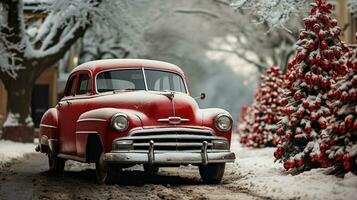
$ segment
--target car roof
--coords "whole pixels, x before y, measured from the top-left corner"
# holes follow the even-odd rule
[[[176,72],[184,76],[184,72],[177,66],[173,64],[161,61],[152,60],[144,59],[105,59],[103,60],[97,60],[84,63],[74,68],[71,73],[72,73],[83,70],[88,70],[95,74],[101,71],[106,70],[112,69],[131,68],[136,68],[140,67],[156,69],[172,71]]]

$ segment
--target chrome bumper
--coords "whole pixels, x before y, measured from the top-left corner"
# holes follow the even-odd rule
[[[123,151],[113,151],[104,155],[104,161],[111,163],[126,164],[199,164],[206,165],[210,163],[217,163],[234,162],[235,158],[235,154],[227,150],[215,150],[207,151],[207,142],[202,142],[202,148],[201,152],[173,151],[154,151],[154,142],[150,140],[150,146],[148,152]]]

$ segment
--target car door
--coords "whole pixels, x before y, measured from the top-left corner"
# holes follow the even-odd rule
[[[91,87],[90,74],[87,72],[80,72],[76,75],[76,79],[74,89],[70,86],[69,87],[73,93],[69,94],[63,99],[62,104],[62,108],[60,113],[62,121],[60,125],[61,132],[63,136],[62,141],[64,141],[60,145],[62,148],[62,153],[75,155],[77,154],[76,139],[76,124],[79,117],[82,113],[87,111],[88,107],[88,99],[91,93]],[[71,84],[71,82],[68,83]]]
[[[59,114],[59,127],[60,131],[59,138],[59,149],[60,153],[68,154],[72,154],[75,153],[75,137],[73,141],[73,138],[71,136],[75,128],[75,118],[72,112],[73,112],[72,105],[72,99],[73,99],[75,95],[75,91],[77,83],[77,74],[74,74],[68,79],[64,94],[64,96],[59,102],[57,106],[57,107]]]

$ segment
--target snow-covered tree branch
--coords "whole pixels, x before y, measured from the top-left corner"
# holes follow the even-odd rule
[[[234,0],[231,6],[237,9],[246,10],[251,14],[255,15],[257,18],[256,23],[262,23],[266,22],[270,28],[284,28],[285,30],[285,25],[288,20],[292,17],[300,15],[303,11],[307,10],[308,1],[302,0]]]

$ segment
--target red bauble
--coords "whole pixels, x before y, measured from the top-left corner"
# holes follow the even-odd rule
[[[322,79],[321,86],[325,88],[329,87],[329,85],[330,85],[328,80],[324,79],[323,81]]]
[[[313,75],[312,78],[314,84],[319,84],[320,80],[320,79],[317,75]]]
[[[333,132],[336,133],[339,131],[339,125],[337,124],[333,124],[332,129]]]
[[[305,60],[306,56],[307,56],[305,52],[300,52],[300,54],[299,52],[297,56],[298,60],[303,61],[301,60]]]
[[[334,55],[334,51],[330,50],[328,50],[327,55],[327,56],[329,59],[333,59]]]
[[[310,125],[306,125],[304,129],[304,131],[308,134],[310,134],[312,131],[312,129]]]
[[[284,134],[284,132],[282,128],[278,128],[280,129],[277,129],[277,134],[280,136]]]
[[[344,120],[345,124],[345,125],[347,129],[351,127],[352,127],[353,123],[352,119],[350,118],[345,118],[345,122]]]
[[[283,106],[287,105],[288,101],[284,98],[285,99],[281,99],[280,104],[282,106]]]
[[[313,27],[315,33],[319,33],[321,28],[319,24],[315,24]]]
[[[318,109],[321,107],[321,101],[316,101],[315,104],[315,108]]]
[[[304,115],[304,112],[302,110],[298,110],[297,113],[297,117],[300,119],[302,119]]]
[[[305,109],[309,108],[309,104],[308,101],[304,101],[302,104],[302,105]]]
[[[302,159],[298,159],[296,162],[296,166],[299,167],[301,167],[303,164],[304,163]]]
[[[343,91],[341,95],[341,101],[347,101],[349,96],[347,92],[345,91]]]
[[[356,132],[357,128],[357,120],[355,120],[353,126],[353,128]]]
[[[350,155],[347,151],[343,156],[343,160],[345,161],[349,161],[350,159]]]
[[[291,137],[291,133],[286,133],[285,138],[290,141],[292,136]]]
[[[301,100],[302,96],[300,91],[296,91],[298,92],[295,92],[294,97],[295,100],[297,101]]]
[[[303,32],[302,31],[299,35],[299,39],[302,40],[306,38],[306,34]]]
[[[345,170],[349,170],[351,167],[351,165],[349,161],[344,161],[343,164]]]
[[[289,124],[290,126],[294,126],[296,123],[297,119],[294,117],[293,116],[290,120]]]
[[[315,49],[315,45],[313,43],[309,43],[307,46],[310,52],[314,51]]]
[[[328,47],[328,45],[326,41],[322,41],[321,44],[321,46],[322,50],[326,50]]]
[[[324,31],[321,30],[319,33],[319,37],[321,40],[325,39],[326,35]]]
[[[335,156],[335,160],[339,161],[340,160],[342,159],[343,155],[340,153],[336,153]]]
[[[320,128],[325,129],[327,128],[327,125],[326,121],[321,121],[319,124]]]
[[[325,70],[329,70],[330,69],[329,62],[328,60],[323,60],[322,63],[322,68]]]

